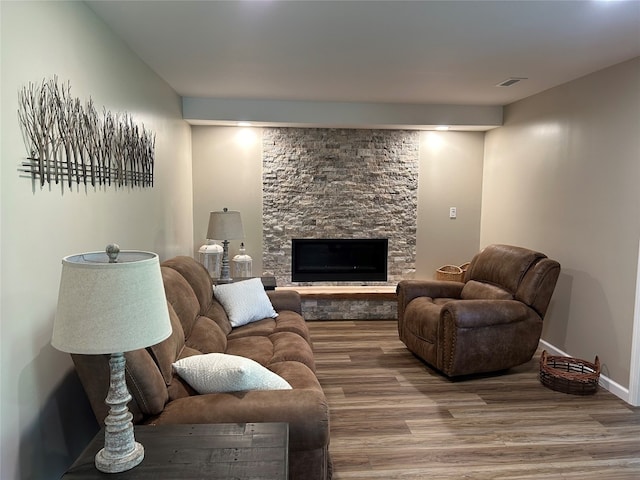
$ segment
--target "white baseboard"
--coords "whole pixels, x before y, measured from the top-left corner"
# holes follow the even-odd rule
[[[604,375],[600,374],[599,382],[599,386],[610,392],[627,403],[631,403],[630,400],[629,389],[622,386]],[[557,348],[551,344],[543,340],[539,340],[540,347],[547,350],[551,355],[566,356],[571,356],[571,355]]]

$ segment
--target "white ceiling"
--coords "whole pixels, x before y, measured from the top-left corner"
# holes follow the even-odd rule
[[[111,1],[86,2],[137,54],[181,96],[244,99],[465,105],[482,106],[504,105],[609,66],[640,55],[640,0],[510,1],[247,1]],[[528,78],[509,88],[494,86],[509,77]]]

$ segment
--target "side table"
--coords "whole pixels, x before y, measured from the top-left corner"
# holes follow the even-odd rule
[[[84,480],[107,479],[113,480],[212,479],[243,479],[286,480],[288,476],[288,423],[248,423],[244,424],[223,424],[134,426],[136,440],[145,448],[145,458],[141,464],[125,472],[114,474],[102,473],[95,468],[94,456],[104,445],[104,429],[99,432],[61,480]]]

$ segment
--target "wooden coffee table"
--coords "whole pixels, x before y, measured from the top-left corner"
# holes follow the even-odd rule
[[[104,430],[100,431],[62,478],[62,480],[79,480],[108,479],[115,480],[148,479],[152,480],[171,479],[251,479],[286,480],[288,476],[288,423],[248,423],[244,424],[165,425],[155,426],[134,426],[135,438],[145,448],[145,458],[141,464],[128,471],[116,474],[102,473],[95,468],[94,456],[104,445]]]

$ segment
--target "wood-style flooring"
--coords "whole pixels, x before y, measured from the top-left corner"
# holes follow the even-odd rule
[[[539,352],[531,362],[502,374],[452,381],[434,371],[407,350],[398,338],[395,321],[319,321],[308,323],[314,345],[318,377],[328,399],[331,415],[331,451],[334,467],[334,479],[431,479],[640,479],[640,408],[634,408],[603,389],[591,396],[575,396],[553,391],[543,386],[538,379]]]

